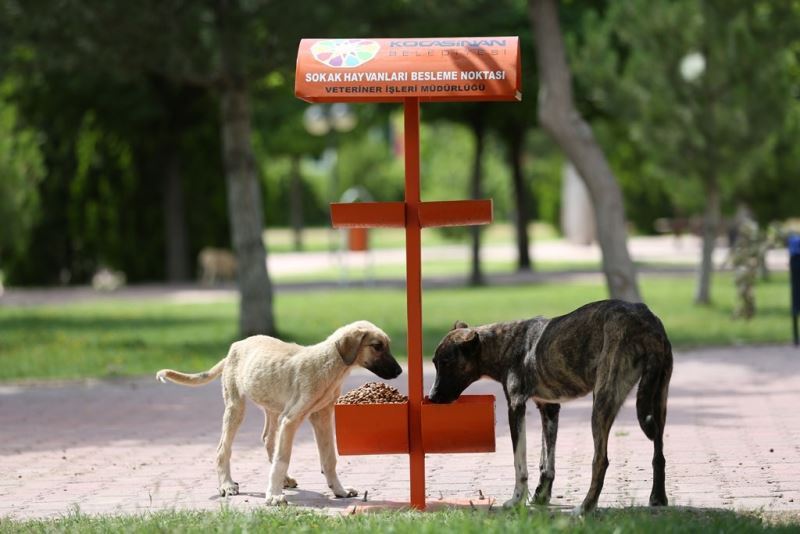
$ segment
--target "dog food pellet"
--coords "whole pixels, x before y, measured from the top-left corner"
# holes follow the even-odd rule
[[[381,382],[371,382],[352,390],[339,398],[337,404],[382,404],[403,403],[407,403],[407,397],[399,392],[396,388],[387,385]]]

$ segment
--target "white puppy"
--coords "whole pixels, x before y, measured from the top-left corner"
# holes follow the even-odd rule
[[[336,473],[336,455],[333,437],[333,420],[334,404],[339,396],[342,382],[354,365],[360,365],[384,379],[394,379],[403,371],[390,352],[388,335],[368,321],[358,321],[338,329],[321,343],[306,347],[265,336],[253,336],[232,344],[227,356],[208,371],[194,375],[166,369],[157,372],[157,378],[163,382],[167,380],[180,384],[194,386],[206,384],[221,374],[225,408],[217,457],[217,467],[220,495],[237,495],[239,488],[230,475],[230,460],[232,441],[243,418],[246,396],[264,409],[265,425],[262,437],[269,459],[272,464],[266,498],[268,504],[286,503],[283,487],[296,487],[296,482],[287,475],[294,435],[301,422],[308,416],[313,427],[323,472],[329,486],[336,497],[352,497],[359,494],[356,490],[343,488]]]

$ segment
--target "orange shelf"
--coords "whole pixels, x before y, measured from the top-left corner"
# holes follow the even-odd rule
[[[351,405],[339,404],[335,405],[335,424],[337,448],[340,455],[399,454],[408,454],[409,450],[408,417],[408,403],[399,404],[365,404]]]
[[[438,201],[421,203],[419,213],[420,225],[424,228],[434,227],[480,225],[491,223],[493,218],[493,204],[491,199],[476,200]]]
[[[463,395],[451,404],[433,404],[426,396],[422,405],[422,430],[423,448],[426,453],[458,453],[495,452],[495,399],[493,395]]]
[[[360,202],[358,203],[330,203],[332,226],[336,228],[396,227],[405,227],[405,202]]]

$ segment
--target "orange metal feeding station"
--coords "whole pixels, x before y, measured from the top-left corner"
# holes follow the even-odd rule
[[[423,398],[421,280],[421,228],[485,224],[492,221],[492,200],[465,200],[422,202],[420,196],[419,127],[419,102],[487,101],[521,101],[521,73],[518,37],[459,37],[452,38],[349,39],[302,39],[299,45],[295,86],[295,96],[310,102],[402,102],[404,106],[405,202],[331,203],[332,225],[339,228],[404,227],[406,237],[406,266],[408,365],[408,404],[337,405],[335,418],[338,450],[343,455],[407,453],[410,457],[410,504],[417,509],[425,509],[425,453],[493,452],[495,448],[494,431],[494,397],[490,395],[463,395],[454,404],[434,405]]]

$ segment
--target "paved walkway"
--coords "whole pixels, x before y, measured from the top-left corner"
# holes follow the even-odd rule
[[[243,509],[261,507],[269,467],[260,440],[262,415],[251,405],[234,446],[233,472],[243,494],[226,499],[217,497],[214,458],[222,410],[218,383],[195,389],[157,383],[152,379],[43,386],[0,386],[0,516],[22,518],[60,515],[76,507],[87,513],[129,513],[162,509],[217,509],[224,503]],[[667,491],[671,504],[798,513],[800,505],[800,350],[788,346],[700,350],[677,354],[670,394],[666,437]],[[427,456],[427,495],[432,502],[471,499],[477,504],[509,498],[513,485],[512,453],[502,393],[495,383],[482,381],[469,388],[471,393],[494,393],[497,397],[496,453]],[[652,445],[637,427],[633,394],[615,423],[610,441],[610,463],[600,507],[645,506],[650,490]],[[588,489],[592,444],[589,422],[590,399],[577,400],[562,407],[553,503],[558,506],[576,506]],[[369,502],[402,503],[408,499],[408,462],[405,456],[340,457],[339,472],[344,484],[368,493]],[[362,503],[360,499],[332,500],[320,471],[311,430],[305,423],[296,438],[290,473],[298,479],[301,488],[287,492],[291,505],[320,508],[330,512],[347,511]],[[534,408],[528,423],[529,466],[535,481],[540,427]],[[351,375],[346,390],[375,378],[364,371]],[[426,368],[426,388],[432,383],[433,368]],[[395,384],[404,390],[404,374]],[[480,502],[479,491],[489,499]]]
[[[405,288],[405,280],[401,277],[371,279],[365,275],[364,264],[368,263],[375,266],[402,265],[406,259],[404,249],[378,249],[368,253],[332,254],[328,252],[286,253],[270,253],[268,257],[269,271],[274,278],[276,292],[328,289],[342,287],[345,282],[352,286]],[[6,288],[5,293],[0,289],[0,306],[22,306],[102,300],[153,299],[181,302],[209,302],[239,297],[234,283],[219,287],[202,287],[195,283],[181,284],[139,284],[123,287],[112,292],[99,292],[88,286],[33,288]],[[635,261],[656,264],[639,267],[640,274],[655,275],[693,275],[700,255],[700,240],[694,236],[684,236],[679,239],[669,236],[633,237],[628,240],[630,252]],[[534,261],[575,261],[600,262],[601,253],[597,245],[584,246],[572,244],[564,240],[534,242],[530,249]],[[602,281],[604,276],[596,269],[588,268],[584,270],[554,271],[524,273],[486,274],[489,285],[500,285],[580,279]],[[452,261],[468,265],[470,252],[466,245],[447,245],[423,248],[423,262]],[[500,245],[487,243],[482,248],[483,261],[514,262],[517,250],[510,244]],[[427,276],[422,279],[425,287],[459,287],[465,284],[465,276]],[[768,266],[775,271],[788,269],[788,253],[786,249],[770,250],[767,258]],[[288,281],[281,276],[319,273],[320,279],[311,281]],[[715,250],[714,261],[719,267],[728,255],[728,249],[720,245]],[[350,280],[345,280],[339,270],[342,264],[348,265]],[[340,273],[335,280],[330,278],[332,270]]]

